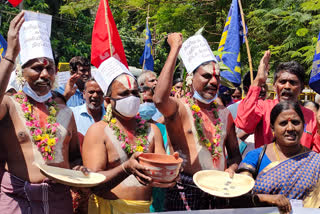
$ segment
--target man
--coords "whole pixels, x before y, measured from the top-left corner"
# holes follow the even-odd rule
[[[243,158],[245,157],[248,152],[254,149],[254,135],[245,133],[244,131],[236,127],[236,131],[237,137],[241,140],[239,145],[240,153],[241,153]],[[242,83],[245,96],[246,95],[247,95],[250,85],[250,72],[248,72],[244,75]],[[233,119],[235,120],[237,115],[238,107],[241,101],[242,100],[239,101],[232,104],[227,107],[232,115]],[[262,84],[258,99],[265,100],[267,95],[268,88],[267,84]],[[253,71],[253,77],[254,79],[257,75],[257,71]]]
[[[255,146],[256,148],[273,142],[273,135],[270,126],[270,114],[273,107],[281,100],[290,100],[298,103],[298,96],[303,91],[305,72],[301,65],[294,61],[282,63],[279,64],[274,74],[274,82],[273,84],[274,90],[277,94],[277,99],[273,100],[263,100],[259,99],[259,94],[263,85],[265,86],[268,75],[270,55],[270,51],[266,51],[260,62],[260,63],[257,75],[249,89],[249,91],[245,99],[239,104],[237,117],[235,121],[237,127],[249,134],[254,132],[255,136]],[[305,125],[304,132],[301,139],[301,144],[317,152],[320,152],[320,145],[314,143],[315,139],[319,138],[317,131],[317,124],[315,116],[312,111],[301,106],[305,120]]]
[[[71,110],[65,106],[63,100],[51,93],[51,89],[56,73],[49,37],[45,24],[38,21],[32,21],[24,22],[24,12],[21,12],[11,21],[8,34],[8,47],[6,55],[0,63],[0,95],[0,133],[6,133],[2,135],[0,154],[2,168],[0,202],[0,209],[2,214],[39,213],[72,213],[72,202],[69,187],[49,180],[42,174],[36,164],[47,164],[69,169],[72,165],[71,161],[75,161],[80,154],[78,148],[77,130]],[[16,58],[20,50],[19,40],[21,44],[20,58],[22,62],[22,72],[26,82],[22,91],[12,96],[4,95]],[[41,37],[33,36],[42,32]]]
[[[85,99],[83,97],[83,92],[85,83],[91,76],[91,70],[90,63],[88,59],[80,56],[76,56],[71,59],[69,63],[70,67],[70,72],[71,76],[64,88],[61,85],[57,90],[57,92],[64,96],[68,107],[74,107],[79,106],[85,103]]]
[[[157,84],[157,75],[156,73],[152,71],[147,70],[143,72],[142,72],[138,78],[138,83],[139,87],[146,86],[152,88],[154,90]]]
[[[174,151],[177,151],[184,160],[184,171],[180,174],[181,184],[167,191],[166,202],[166,210],[208,209],[217,205],[210,203],[214,199],[197,188],[192,180],[193,174],[201,170],[213,169],[226,170],[232,174],[237,168],[241,160],[232,117],[229,111],[225,108],[216,104],[214,100],[218,91],[220,80],[220,76],[219,71],[216,66],[217,62],[206,40],[201,35],[189,38],[182,46],[182,36],[179,32],[168,35],[168,43],[171,49],[166,62],[161,72],[155,92],[154,101],[157,107],[164,116],[167,129]],[[176,61],[179,51],[184,64],[189,74],[193,74],[193,80],[192,85],[194,97],[189,97],[178,99],[170,96],[172,86],[173,74],[175,67]],[[225,152],[227,151],[228,159],[227,161]]]
[[[138,78],[138,84],[140,88],[145,87],[147,87],[151,89],[151,90],[153,94],[158,81],[157,80],[157,75],[155,72],[147,70],[147,71],[142,72]],[[155,108],[156,110],[153,116],[152,115],[152,120],[162,124],[164,123],[164,119],[162,115],[157,108]]]
[[[103,121],[97,122],[90,127],[85,137],[82,154],[84,165],[96,172],[104,174],[107,178],[105,184],[93,189],[94,193],[89,201],[89,213],[138,213],[149,212],[149,207],[151,203],[151,187],[149,184],[152,179],[143,173],[147,169],[138,163],[138,157],[140,152],[165,153],[161,134],[158,128],[153,124],[149,124],[136,115],[138,111],[140,103],[138,84],[132,75],[122,63],[112,57],[104,61],[99,67],[98,71],[95,75],[96,80],[105,95],[105,101],[107,104],[107,110]]]
[[[83,94],[84,100],[85,98],[86,103],[80,106],[75,107],[71,107],[72,110],[74,115],[77,127],[78,132],[85,136],[86,133],[89,127],[94,123],[99,121],[103,119],[103,117],[105,114],[105,110],[103,105],[103,92],[96,81],[92,78],[90,78],[85,84]]]

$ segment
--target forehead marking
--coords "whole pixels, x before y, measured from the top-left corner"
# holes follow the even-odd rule
[[[124,87],[128,89],[132,89],[134,85],[135,80],[132,76],[126,75],[122,75],[120,76],[119,76],[116,80],[123,84]]]
[[[207,72],[212,75],[219,75],[219,68],[217,67],[212,63],[211,63],[209,64],[208,64],[204,66],[203,65],[203,69]]]

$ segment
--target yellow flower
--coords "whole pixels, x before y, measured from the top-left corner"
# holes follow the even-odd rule
[[[205,144],[207,146],[205,147],[210,147],[212,144],[209,142]]]
[[[54,107],[52,106],[50,106],[49,111],[50,114],[52,115],[56,115],[56,111]]]
[[[192,105],[191,109],[192,107],[192,111],[193,109],[195,112],[199,112],[200,111],[200,107],[194,104],[195,105]]]
[[[45,149],[46,153],[48,151],[48,147],[46,145]]]
[[[143,147],[141,146],[137,146],[136,149],[137,152],[143,152]]]
[[[43,141],[45,139],[49,139],[51,137],[47,134],[44,134],[43,137]]]
[[[37,135],[35,139],[37,141],[43,140],[42,139],[41,135]]]
[[[115,124],[117,121],[114,117],[112,120],[111,118],[111,123]]]
[[[57,143],[56,142],[55,138],[52,138],[48,139],[48,144],[49,146],[53,146]]]
[[[32,110],[32,106],[30,104],[27,106],[30,113]]]
[[[216,144],[217,143],[217,139],[216,138],[212,141]]]

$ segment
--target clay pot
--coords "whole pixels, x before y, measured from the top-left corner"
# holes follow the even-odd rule
[[[168,183],[174,181],[174,180],[178,175],[181,165],[183,161],[178,155],[169,155],[163,154],[147,153],[143,153],[138,157],[139,159],[139,163],[145,166],[150,170],[145,172],[145,173],[152,178],[154,182],[164,183]]]

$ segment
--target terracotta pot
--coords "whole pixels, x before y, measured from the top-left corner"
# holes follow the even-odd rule
[[[139,157],[139,163],[145,166],[150,170],[145,172],[145,173],[152,178],[154,182],[166,183],[171,182],[176,178],[179,172],[183,160],[177,156],[163,154],[147,153],[142,153]]]

